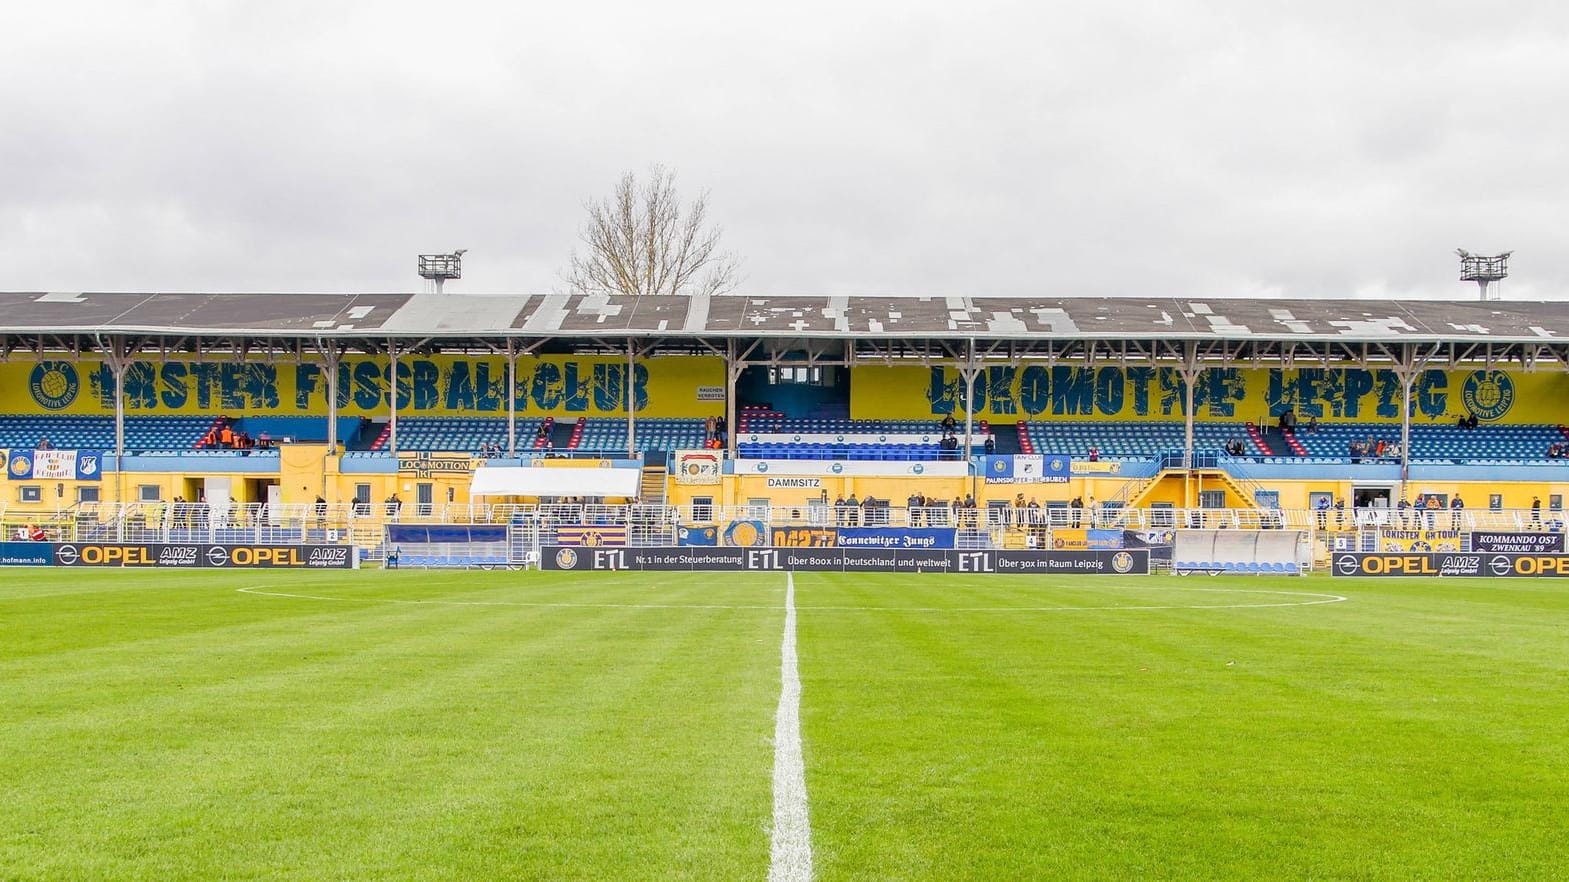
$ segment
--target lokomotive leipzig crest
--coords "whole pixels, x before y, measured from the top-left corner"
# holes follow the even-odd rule
[[[1479,370],[1471,373],[1464,382],[1461,392],[1461,400],[1469,412],[1481,420],[1492,421],[1500,419],[1510,410],[1515,398],[1515,388],[1512,380],[1504,371],[1492,370]]]
[[[37,404],[48,410],[56,411],[65,409],[73,403],[79,393],[79,379],[75,367],[67,361],[42,361],[34,367],[29,378],[30,393]]]
[[[578,556],[576,552],[569,548],[561,548],[556,551],[555,558],[556,563],[561,569],[568,570],[575,568],[578,560]]]

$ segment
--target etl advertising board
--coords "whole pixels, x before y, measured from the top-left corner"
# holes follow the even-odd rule
[[[548,546],[542,548],[542,569],[565,571],[787,571],[875,572],[919,573],[924,572],[1104,575],[1143,575],[1149,572],[1148,549],[1057,551],[971,550],[927,548],[782,547],[708,548],[685,546],[661,547],[591,548]]]

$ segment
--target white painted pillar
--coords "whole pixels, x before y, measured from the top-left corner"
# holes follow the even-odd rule
[[[398,450],[397,429],[397,420],[399,407],[398,382],[398,370],[399,359],[396,344],[389,341],[390,364],[389,369],[389,400],[390,406],[389,429],[389,447],[392,453],[396,454]]]
[[[508,442],[508,458],[516,457],[516,414],[515,410],[516,388],[516,366],[517,354],[515,341],[507,340],[507,370],[506,391]]]

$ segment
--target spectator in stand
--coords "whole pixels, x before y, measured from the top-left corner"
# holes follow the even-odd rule
[[[1474,413],[1469,413],[1467,417],[1467,424],[1466,428],[1469,430],[1477,430],[1479,423],[1478,416]]]
[[[1377,443],[1374,454],[1375,458],[1381,458],[1385,455],[1387,444],[1385,440],[1380,439]]]
[[[219,436],[220,447],[231,448],[234,446],[235,435],[233,429],[229,424],[225,424],[220,431]]]
[[[1090,528],[1096,528],[1100,524],[1102,508],[1100,503],[1092,495],[1088,500],[1089,519],[1088,523]]]
[[[1539,528],[1541,525],[1541,499],[1537,496],[1533,496],[1531,507],[1531,524]]]
[[[957,422],[952,414],[948,414],[943,420],[941,424],[942,430],[946,433],[951,433],[957,430]]]
[[[1345,499],[1342,497],[1336,500],[1334,506],[1336,513],[1336,529],[1343,529],[1345,525]]]
[[[1398,503],[1397,507],[1399,527],[1402,529],[1406,529],[1410,526],[1409,515],[1411,508],[1410,503],[1403,495]]]
[[[42,437],[34,448],[37,450],[49,450],[53,449],[53,446],[47,437]]]
[[[725,416],[721,415],[716,418],[715,423],[715,427],[716,439],[720,445],[727,443],[728,437],[728,424]]]
[[[1461,528],[1462,512],[1465,507],[1464,502],[1460,494],[1456,493],[1451,499],[1450,503],[1451,515],[1451,529],[1458,532]]]
[[[1317,433],[1318,429],[1318,421],[1316,415],[1311,415],[1306,427],[1307,433]]]
[[[910,526],[919,526],[919,498],[917,494],[912,492],[907,499],[907,521]]]
[[[1069,506],[1071,514],[1071,526],[1076,529],[1081,527],[1082,515],[1082,511],[1084,504],[1082,497],[1076,496],[1070,501]]]
[[[1090,446],[1088,454],[1088,459],[1090,462],[1094,462],[1098,461],[1099,455],[1099,451],[1097,446]]]
[[[991,435],[986,435],[984,443],[984,454],[991,455],[995,453],[995,438]]]
[[[1364,453],[1362,443],[1356,440],[1351,440],[1348,445],[1348,451],[1350,459],[1354,463],[1360,462],[1361,457]]]
[[[1319,497],[1315,504],[1315,508],[1317,512],[1318,528],[1325,531],[1328,527],[1328,514],[1330,507],[1330,499],[1328,495],[1324,495]]]
[[[1297,423],[1297,418],[1293,408],[1289,408],[1280,416],[1279,426],[1281,431],[1286,434],[1294,434]]]
[[[716,418],[712,416],[705,418],[705,441],[711,441],[717,438],[716,429]]]

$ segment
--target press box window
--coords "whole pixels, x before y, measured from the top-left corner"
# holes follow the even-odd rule
[[[138,500],[144,502],[156,502],[161,501],[161,487],[158,485],[138,485]]]
[[[42,496],[42,490],[40,485],[26,485],[19,488],[19,501],[25,503],[34,503],[41,502]]]
[[[76,493],[77,503],[96,503],[100,501],[100,487],[96,486],[79,486]]]

